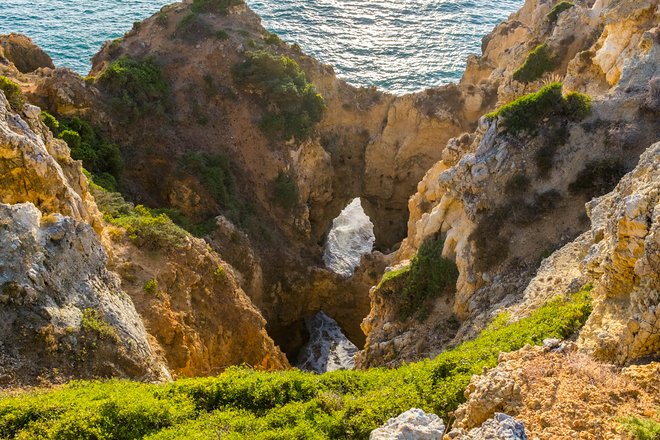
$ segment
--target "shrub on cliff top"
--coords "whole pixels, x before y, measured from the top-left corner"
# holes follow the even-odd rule
[[[261,120],[260,127],[266,134],[280,136],[288,139],[294,136],[300,140],[308,138],[311,134],[314,125],[320,121],[325,109],[324,99],[316,91],[315,86],[308,81],[305,74],[295,60],[286,56],[278,55],[262,50],[247,53],[245,61],[235,65],[232,70],[235,83],[247,91],[256,95],[265,110],[265,114]]]
[[[557,60],[552,54],[550,50],[546,44],[542,44],[533,49],[527,56],[525,61],[522,66],[513,73],[513,79],[520,82],[527,83],[534,81],[542,77],[545,73],[553,70],[557,65]]]
[[[24,103],[25,102],[20,87],[14,82],[8,78],[4,76],[0,76],[0,88],[4,93],[7,100],[14,111],[21,111]]]
[[[194,0],[194,1],[191,7],[191,10],[196,13],[210,12],[225,15],[227,14],[230,7],[243,4],[245,2],[242,0]]]
[[[565,11],[575,6],[574,3],[567,1],[562,1],[554,6],[547,16],[548,20],[552,24],[556,23],[560,14]]]
[[[588,115],[591,109],[591,101],[589,96],[577,93],[572,93],[563,98],[562,93],[562,83],[553,83],[542,88],[537,92],[523,96],[486,115],[489,120],[501,119],[506,130],[515,133],[525,131],[533,131],[544,117],[563,117],[575,121],[579,121]]]
[[[527,344],[540,344],[546,337],[564,338],[574,333],[584,324],[591,310],[588,288],[568,298],[554,299],[524,319],[510,324],[508,315],[501,315],[473,340],[441,353],[434,359],[406,365],[395,369],[374,369],[363,371],[338,371],[320,375],[293,370],[268,373],[233,367],[216,377],[186,379],[167,384],[156,385],[114,380],[109,382],[77,382],[52,390],[38,391],[0,399],[0,438],[78,439],[90,438],[123,440],[145,438],[152,440],[228,438],[235,439],[368,439],[370,431],[413,406],[445,417],[465,400],[464,391],[472,376],[496,365],[499,353],[516,350]]]
[[[150,57],[142,60],[136,60],[125,55],[110,64],[99,77],[98,82],[102,89],[112,96],[112,105],[114,110],[126,120],[133,121],[147,114],[161,114],[165,113],[168,92],[169,88],[155,59]]]

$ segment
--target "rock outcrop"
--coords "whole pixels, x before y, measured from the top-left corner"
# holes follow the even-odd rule
[[[144,326],[130,299],[121,289],[118,277],[106,269],[107,257],[96,234],[88,224],[60,214],[49,214],[45,216],[30,202],[12,205],[0,204],[0,309],[2,352],[0,356],[0,386],[46,382],[59,382],[75,378],[118,377],[154,380],[169,378],[168,370],[156,357],[149,344]]]
[[[55,67],[52,60],[49,55],[35,44],[26,36],[18,34],[12,34],[4,36],[0,36],[0,46],[2,50],[2,56],[14,65],[19,72],[24,73],[32,72],[40,68],[47,68],[54,69]]]
[[[467,401],[454,412],[455,420],[450,438],[467,439],[500,437],[473,437],[472,434],[495,427],[492,417],[499,418],[495,413],[504,411],[523,425],[527,438],[551,439],[577,437],[587,439],[621,438],[626,433],[618,420],[632,415],[655,418],[660,396],[660,390],[656,379],[660,366],[657,362],[629,367],[620,370],[611,365],[601,363],[586,355],[579,353],[575,344],[549,341],[547,347],[528,347],[516,352],[500,355],[499,365],[480,376],[474,376],[466,392]],[[514,435],[506,438],[521,438]]]
[[[395,418],[390,419],[385,425],[373,431],[370,435],[369,440],[442,440],[445,429],[443,421],[435,414],[428,414],[421,410],[416,408],[412,408]]]
[[[580,346],[598,358],[619,363],[626,363],[645,356],[657,356],[660,352],[660,143],[656,143],[643,154],[636,169],[624,177],[613,192],[589,202],[588,212],[592,222],[590,237],[590,247],[583,264],[585,271],[594,283],[594,311],[580,335]]]
[[[452,440],[527,440],[528,438],[525,432],[524,424],[512,417],[502,413],[495,413],[494,417],[487,420],[479,427],[466,432],[464,430],[456,429],[449,432],[446,437]]]

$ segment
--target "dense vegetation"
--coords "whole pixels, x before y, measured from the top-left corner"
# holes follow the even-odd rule
[[[553,70],[557,67],[557,60],[552,54],[549,48],[546,44],[542,44],[533,49],[528,55],[522,66],[514,72],[512,78],[517,81],[525,83],[529,83],[535,81],[543,76],[544,74]]]
[[[396,369],[375,369],[364,371],[343,371],[318,375],[293,370],[270,373],[234,367],[216,377],[179,380],[171,384],[153,385],[123,381],[97,382],[75,382],[56,390],[29,393],[0,400],[0,437],[9,439],[30,438],[70,440],[76,439],[210,439],[362,439],[389,418],[413,407],[418,407],[445,417],[464,400],[464,390],[473,374],[480,374],[484,368],[496,366],[499,352],[516,350],[527,344],[539,344],[546,337],[568,337],[582,326],[590,312],[589,287],[569,298],[557,298],[539,309],[529,317],[509,324],[509,316],[502,314],[474,340],[443,353],[434,359],[406,365]]]
[[[154,58],[149,57],[142,60],[136,60],[125,55],[110,64],[99,77],[98,82],[102,89],[112,97],[111,102],[114,111],[128,121],[133,121],[147,115],[161,115],[165,113],[169,87],[163,76],[159,66]]]
[[[71,158],[83,161],[84,168],[92,173],[92,178],[97,184],[110,191],[117,191],[118,183],[124,165],[119,146],[109,141],[89,122],[77,117],[58,120],[48,112],[42,112],[42,121],[47,125],[54,135],[67,143],[71,151]]]
[[[562,94],[562,83],[553,83],[542,88],[537,92],[523,96],[486,115],[489,120],[500,119],[507,131],[515,133],[526,131],[534,131],[538,126],[543,118],[550,117],[556,117],[565,118],[569,120],[578,121],[586,117],[591,109],[591,101],[588,95],[577,93],[569,93],[565,98]]]
[[[288,139],[295,136],[299,141],[309,137],[315,124],[321,120],[325,109],[324,99],[317,92],[313,84],[308,81],[305,74],[295,60],[287,56],[274,54],[268,51],[260,50],[246,53],[246,60],[234,66],[232,70],[234,80],[238,86],[251,93],[255,94],[267,110],[260,123],[261,129],[268,135],[281,137]]]
[[[628,417],[623,422],[624,428],[634,436],[637,440],[656,440],[660,439],[660,423],[652,419],[633,417]],[[656,415],[660,418],[660,412]]]
[[[103,215],[106,222],[124,229],[128,235],[128,238],[138,246],[150,249],[164,249],[180,247],[185,244],[188,232],[175,224],[167,214],[138,205],[137,206],[125,201],[121,194],[107,191],[92,182],[91,189],[97,204]]]
[[[425,319],[428,315],[427,300],[435,298],[450,289],[455,289],[458,272],[456,265],[452,260],[442,257],[442,252],[444,245],[444,240],[438,236],[427,240],[423,243],[418,252],[412,259],[409,268],[400,273],[406,277],[400,299],[398,312],[404,319],[416,313],[420,319]]]
[[[574,3],[567,1],[561,1],[553,7],[551,11],[548,13],[547,17],[550,23],[553,24],[558,20],[560,14],[565,11],[575,6]]]
[[[0,76],[0,88],[4,93],[7,100],[14,111],[21,111],[24,103],[24,99],[20,88],[17,84],[8,78],[4,76]]]

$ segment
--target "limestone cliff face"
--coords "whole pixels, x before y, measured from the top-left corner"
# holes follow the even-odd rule
[[[565,276],[554,276],[564,284],[555,286],[548,281],[537,281],[536,287],[524,290],[542,259],[587,229],[584,202],[612,188],[624,170],[632,169],[643,151],[657,139],[659,128],[656,101],[660,42],[657,38],[657,2],[598,2],[592,7],[579,4],[562,14],[556,24],[550,25],[546,19],[550,5],[528,1],[523,8],[484,40],[484,57],[471,59],[463,81],[484,80],[498,83],[499,102],[504,102],[540,87],[543,81],[524,85],[511,79],[512,72],[522,64],[525,54],[537,44],[546,43],[558,58],[553,80],[565,81],[565,93],[570,87],[593,94],[592,115],[579,123],[562,117],[545,117],[527,134],[511,134],[502,125],[502,121],[482,119],[476,131],[450,140],[442,154],[442,159],[428,171],[409,203],[408,235],[395,257],[403,265],[415,254],[424,241],[439,234],[445,239],[443,255],[456,261],[460,274],[450,306],[439,308],[448,298],[440,297],[428,321],[410,320],[403,322],[391,313],[383,292],[372,291],[372,310],[362,327],[368,332],[367,346],[363,354],[364,366],[413,359],[433,354],[433,349],[419,349],[432,344],[419,342],[414,348],[407,344],[401,351],[396,346],[396,340],[439,341],[438,329],[447,337],[453,335],[446,324],[457,317],[462,323],[454,340],[460,340],[473,334],[500,308],[519,304],[520,310],[543,301],[554,293],[574,289],[576,284],[589,278],[571,268]],[[626,54],[626,63],[620,62],[621,72],[610,82],[598,80],[614,67],[603,64],[604,49]],[[628,38],[614,49],[606,42],[609,34],[604,29],[611,23],[626,23]],[[556,261],[568,268],[586,250],[584,240]],[[592,170],[602,166],[608,169],[599,178]],[[558,266],[548,266],[548,275],[558,272]],[[530,290],[536,290],[537,302],[527,301],[532,295]],[[604,177],[612,180],[604,185],[594,185]],[[586,84],[605,84],[598,90]],[[589,69],[575,67],[580,63],[590,65]]]
[[[0,302],[2,353],[0,360],[0,385],[31,384],[40,379],[56,382],[81,377],[140,377],[153,380],[166,378],[170,375],[149,345],[144,327],[130,299],[120,288],[118,277],[106,269],[107,255],[92,225],[100,228],[100,217],[88,192],[80,164],[71,160],[66,145],[45,135],[47,130],[40,121],[38,108],[25,106],[25,120],[10,109],[4,95],[0,94],[0,222],[3,226],[0,235]]]
[[[110,267],[120,275],[123,289],[130,295],[150,335],[155,338],[155,345],[163,354],[172,373],[184,376],[200,376],[216,374],[233,365],[246,364],[258,369],[272,370],[288,367],[288,361],[265,331],[266,321],[239,286],[234,275],[234,269],[227,264],[200,239],[189,237],[180,246],[160,249],[156,252],[138,247],[122,236],[114,236],[114,257]]]
[[[635,170],[623,178],[614,191],[589,203],[588,210],[592,222],[588,252],[582,267],[596,285],[594,293],[595,305],[594,311],[580,335],[579,345],[599,358],[624,363],[646,356],[660,354],[660,143],[656,143],[643,154]]]

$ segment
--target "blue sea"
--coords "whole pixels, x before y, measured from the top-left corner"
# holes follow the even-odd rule
[[[247,0],[248,4],[262,17],[264,26],[286,41],[298,43],[305,52],[334,67],[339,76],[357,86],[376,86],[384,90],[399,94],[456,81],[462,76],[467,54],[480,52],[481,38],[523,4],[523,0],[375,0]],[[50,54],[56,65],[71,68],[84,75],[89,71],[91,58],[106,40],[119,37],[132,27],[132,23],[152,15],[168,2],[160,0],[0,0],[0,34],[14,32],[27,34]]]

